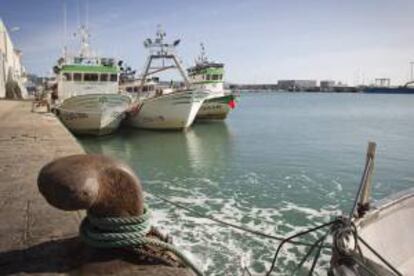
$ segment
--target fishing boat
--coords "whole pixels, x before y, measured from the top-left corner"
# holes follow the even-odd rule
[[[209,61],[206,55],[204,44],[201,44],[201,51],[200,56],[196,59],[195,66],[191,67],[187,69],[190,80],[194,88],[207,89],[209,93],[208,97],[203,104],[197,114],[196,120],[222,120],[226,118],[231,109],[234,109],[236,105],[235,97],[230,90],[224,89],[224,64]]]
[[[376,94],[414,94],[414,88],[412,85],[414,84],[413,77],[413,67],[414,63],[411,63],[411,81],[408,82],[401,86],[392,86],[390,85],[391,81],[389,78],[376,78],[375,81],[374,85],[369,86],[362,89],[363,93]]]
[[[398,193],[372,204],[369,202],[371,187],[371,175],[376,145],[371,143],[368,150],[367,160],[359,191],[354,206],[355,211],[351,212],[351,219],[334,228],[333,235],[333,243],[330,274],[334,276],[393,275],[414,275],[414,237],[413,233],[414,211],[414,188]]]
[[[59,118],[68,129],[75,134],[104,135],[114,132],[118,127],[131,103],[131,97],[118,93],[118,87],[119,67],[115,60],[111,58],[104,58],[96,57],[90,49],[88,40],[89,35],[85,27],[81,26],[79,33],[81,38],[81,46],[80,53],[74,56],[70,56],[65,52],[64,56],[58,60],[58,64],[53,68],[57,76],[57,83],[56,90],[52,95],[53,105]]]
[[[414,83],[413,81],[409,82],[402,86],[393,87],[391,86],[376,86],[366,87],[363,91],[364,93],[377,94],[414,94],[414,87],[410,86]]]
[[[158,129],[162,130],[173,129],[185,129],[191,126],[201,106],[208,95],[207,89],[198,88],[192,88],[179,59],[175,53],[175,49],[181,40],[177,40],[171,44],[164,42],[165,32],[159,27],[154,40],[148,38],[144,42],[144,46],[148,49],[150,53],[145,65],[145,70],[140,78],[141,82],[134,101],[133,107],[128,114],[127,124],[133,127],[149,129]],[[160,89],[156,89],[156,93],[147,93],[150,91],[144,91],[146,80],[155,74],[172,69],[176,69],[184,80],[177,89],[166,91]]]

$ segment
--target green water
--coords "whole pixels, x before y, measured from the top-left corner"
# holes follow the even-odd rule
[[[88,152],[106,154],[126,161],[140,177],[147,192],[163,196],[196,210],[230,222],[239,223],[272,234],[284,236],[324,222],[344,211],[349,212],[361,176],[368,140],[378,142],[377,151],[373,195],[376,200],[414,185],[414,95],[390,95],[295,93],[247,93],[241,95],[238,106],[225,122],[196,124],[186,132],[161,132],[132,129],[123,129],[114,136],[96,139],[84,138],[79,140]],[[154,213],[154,223],[174,236],[177,243],[205,270],[207,275],[241,275],[240,265],[242,257],[253,274],[263,273],[269,266],[278,242],[266,240],[236,231],[196,217],[162,202],[148,194],[147,200]],[[287,273],[304,249],[290,246],[284,250],[278,266],[279,276]],[[319,266],[327,265],[327,256],[320,261]]]

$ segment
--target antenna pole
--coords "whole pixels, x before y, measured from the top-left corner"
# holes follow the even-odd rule
[[[89,30],[89,2],[90,1],[86,0],[85,4],[85,8],[86,12],[85,19],[86,22],[85,23],[86,26]]]
[[[414,65],[414,61],[411,61],[410,64],[410,81],[413,81],[414,79],[414,71],[413,69]]]
[[[77,16],[77,20],[78,22],[77,21],[78,24],[76,25],[81,26],[81,13],[80,0],[78,0],[77,3],[77,11],[78,9]]]
[[[67,8],[66,3],[67,2],[63,1],[63,35],[63,45],[64,57],[66,60],[67,54]]]

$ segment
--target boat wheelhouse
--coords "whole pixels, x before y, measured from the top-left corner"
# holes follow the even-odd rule
[[[92,87],[94,93],[113,94],[118,92],[118,69],[113,59],[109,59],[87,58],[76,57],[66,61],[65,64],[62,64],[58,73],[58,84],[59,98],[63,100],[67,98],[91,93]]]

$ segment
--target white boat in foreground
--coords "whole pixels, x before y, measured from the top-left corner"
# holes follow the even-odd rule
[[[102,58],[95,57],[89,48],[88,39],[88,34],[83,26],[80,30],[81,40],[81,50],[79,55],[70,58],[65,52],[65,57],[60,59],[54,69],[57,76],[57,85],[55,93],[57,97],[54,107],[58,116],[65,126],[74,134],[105,135],[114,132],[118,127],[131,103],[131,98],[126,95],[119,94],[118,87],[119,68],[114,59]]]
[[[378,202],[371,207],[369,202],[370,192],[370,181],[376,144],[371,143],[367,155],[367,163],[359,194],[354,208],[358,212],[352,212],[353,216],[351,223],[345,223],[340,227],[335,227],[333,234],[333,244],[330,275],[337,276],[352,276],[375,275],[381,276],[390,275],[414,275],[414,237],[413,233],[414,223],[414,188],[395,194]]]
[[[382,276],[405,275],[407,276],[414,275],[414,237],[413,233],[414,211],[414,189],[410,189],[378,201],[362,218],[357,218],[354,222],[359,237],[363,239],[367,246],[359,240],[361,255],[356,252],[352,252],[347,256],[342,252],[334,252],[332,262],[332,275],[337,276],[352,276],[375,275]],[[373,249],[374,251],[370,250],[367,245]]]
[[[179,60],[174,51],[180,40],[175,41],[172,45],[164,42],[165,33],[160,28],[157,32],[155,40],[147,39],[144,43],[145,47],[150,49],[150,54],[147,60],[144,73],[141,77],[141,83],[139,86],[140,91],[137,91],[135,102],[129,114],[127,122],[130,126],[149,129],[184,129],[190,127],[194,120],[196,115],[208,94],[205,89],[191,88],[187,77]],[[170,69],[177,69],[183,78],[183,83],[182,87],[166,92],[166,90],[156,90],[156,93],[151,93],[143,90],[145,83],[149,76]],[[162,61],[157,66],[152,65],[156,61]],[[172,65],[166,65],[165,61],[172,61]]]

